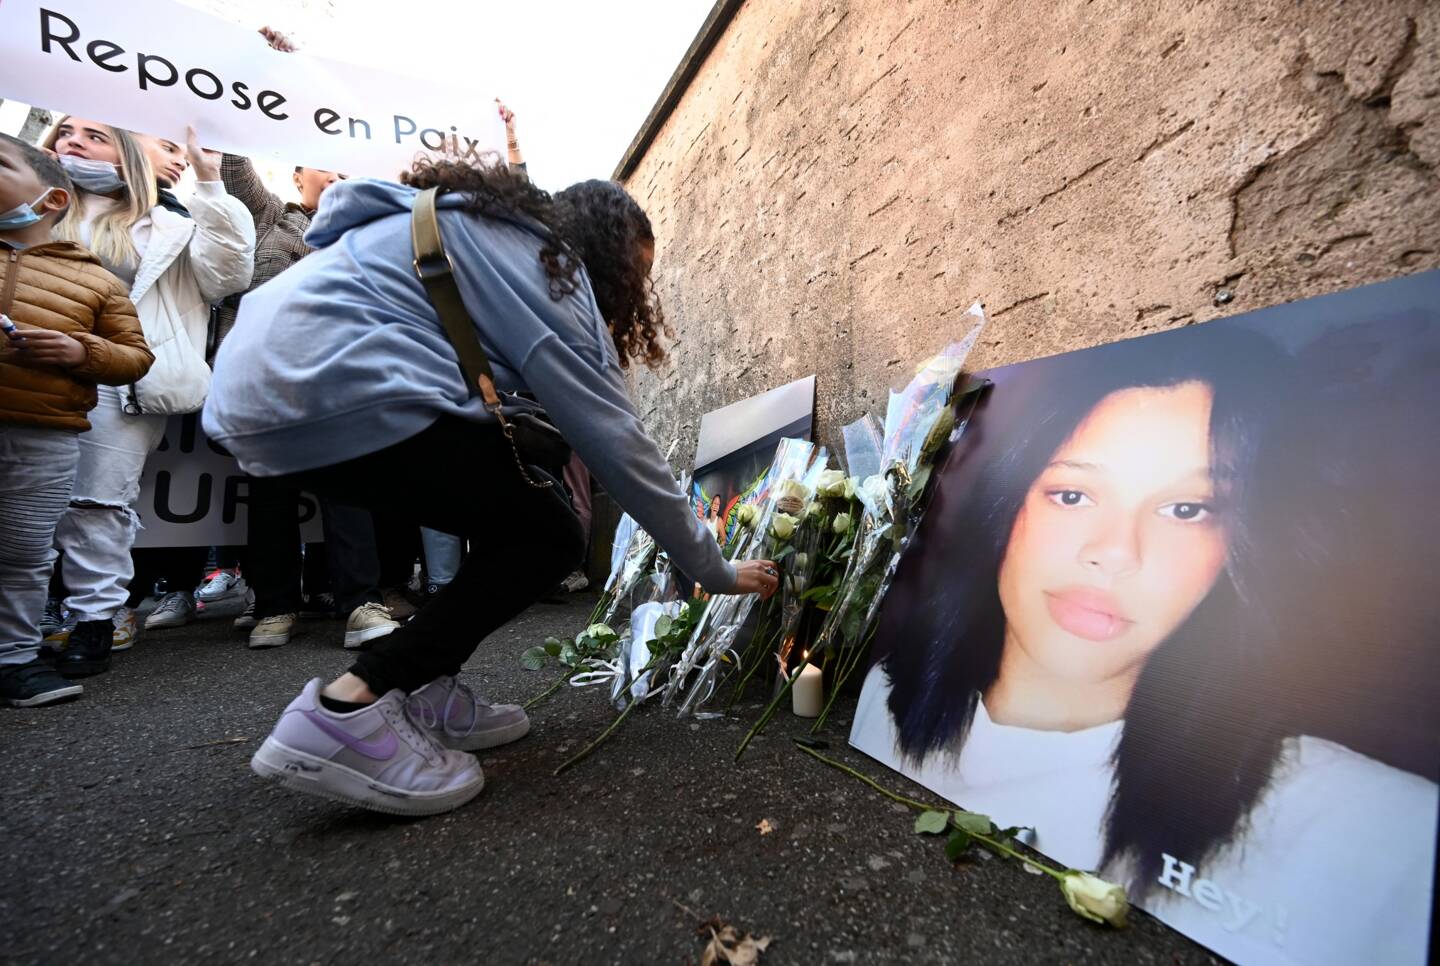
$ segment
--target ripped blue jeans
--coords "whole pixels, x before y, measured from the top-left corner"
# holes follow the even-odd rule
[[[38,629],[54,562],[53,533],[67,505],[76,471],[77,455],[77,432],[0,423],[0,666],[25,665],[37,657],[41,637]]]
[[[131,553],[140,524],[134,509],[146,460],[163,439],[167,418],[163,415],[128,415],[122,411],[119,391],[100,385],[98,404],[88,415],[92,430],[79,436],[79,466],[68,509],[55,532],[56,547],[64,556],[61,571],[67,594],[65,605],[79,621],[111,619],[127,601],[129,584],[134,574]]]

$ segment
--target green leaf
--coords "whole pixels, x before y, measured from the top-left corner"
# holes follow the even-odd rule
[[[663,615],[658,618],[655,627],[655,636],[663,638],[669,634],[675,622],[669,615]]]
[[[536,646],[530,648],[523,652],[520,658],[521,665],[524,669],[533,671],[542,669],[548,656],[545,647]]]
[[[912,478],[908,493],[910,499],[916,499],[922,494],[930,478],[933,468],[931,464],[925,464],[917,469]]]
[[[548,637],[543,644],[543,651],[550,656],[558,658],[565,644],[555,637]]]
[[[568,667],[575,667],[583,657],[574,645],[570,644],[566,644],[562,649],[559,659],[562,664]]]
[[[795,552],[795,546],[792,544],[785,547],[783,551],[773,556],[773,562],[779,563]]]
[[[956,862],[971,845],[971,834],[961,829],[954,829],[946,842],[945,853],[950,862]]]
[[[982,814],[965,811],[958,811],[954,813],[955,824],[969,833],[980,835],[990,835],[994,830],[994,824],[990,818]]]
[[[945,831],[949,822],[949,813],[943,811],[927,810],[917,817],[913,830],[918,834],[939,834]]]

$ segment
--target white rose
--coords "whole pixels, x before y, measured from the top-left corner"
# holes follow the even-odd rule
[[[1067,902],[1073,911],[1085,918],[1098,923],[1107,923],[1117,928],[1125,927],[1128,908],[1128,899],[1124,888],[1088,873],[1078,872],[1069,872],[1061,880],[1061,888]]]
[[[846,475],[841,470],[825,470],[819,476],[816,487],[817,493],[822,496],[841,496]]]
[[[859,492],[862,502],[873,508],[884,505],[888,496],[889,488],[888,482],[882,474],[876,474],[867,478],[859,487]]]
[[[802,502],[809,499],[810,493],[803,483],[792,479],[786,479],[779,483],[776,490],[777,500],[797,500]]]
[[[589,626],[581,636],[583,637],[598,638],[609,636],[615,636],[614,630],[604,623],[597,623]]]
[[[794,558],[793,569],[796,572],[802,572],[809,566],[809,555],[802,553],[797,553]]]
[[[804,512],[804,516],[806,519],[823,517],[824,511],[824,505],[817,501],[808,504]]]
[[[845,479],[841,495],[846,499],[854,499],[858,491],[859,481],[857,477],[851,476]]]
[[[757,507],[752,504],[746,503],[740,505],[736,512],[737,521],[740,526],[747,529],[752,529],[755,525],[757,521],[758,513]]]
[[[770,528],[771,534],[775,539],[782,541],[789,540],[793,535],[798,522],[797,518],[789,514],[783,513],[776,513],[772,516]]]
[[[835,533],[841,535],[848,533],[851,527],[852,523],[850,514],[842,512],[835,517],[832,525]]]

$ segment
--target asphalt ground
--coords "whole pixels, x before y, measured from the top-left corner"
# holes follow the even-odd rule
[[[849,777],[802,755],[789,740],[809,724],[782,713],[737,766],[732,753],[760,709],[758,692],[727,718],[684,722],[656,706],[634,714],[596,755],[557,779],[552,770],[604,728],[613,714],[598,691],[566,689],[532,712],[533,732],[518,743],[481,754],[488,785],[477,799],[451,814],[415,820],[387,817],[284,791],[252,775],[247,760],[307,678],[333,675],[348,665],[340,622],[312,622],[286,647],[253,653],[226,619],[146,634],[74,703],[39,709],[0,709],[0,956],[5,963],[695,963],[705,945],[696,927],[713,917],[772,942],[761,963],[1200,963],[1216,961],[1205,950],[1141,913],[1124,932],[1093,926],[1069,912],[1052,880],[978,852],[952,866],[938,839],[914,835],[912,814]],[[466,680],[496,700],[523,700],[542,690],[554,672],[524,672],[516,659],[524,647],[583,626],[594,598],[584,593],[559,604],[538,604],[482,645],[466,669]],[[845,746],[853,701],[832,720],[829,753],[911,797],[931,796]]]

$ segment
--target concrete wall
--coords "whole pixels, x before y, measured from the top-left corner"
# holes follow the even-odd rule
[[[818,375],[820,435],[833,442],[838,426],[879,403],[921,357],[957,333],[960,315],[978,298],[992,320],[971,362],[983,368],[1120,339],[1440,266],[1440,3],[1415,0],[1348,2],[1025,0],[1007,2],[747,0],[626,183],[650,214],[657,232],[656,281],[678,338],[666,368],[634,377],[639,409],[661,444],[681,435],[677,461],[689,459],[701,412],[815,371]]]

